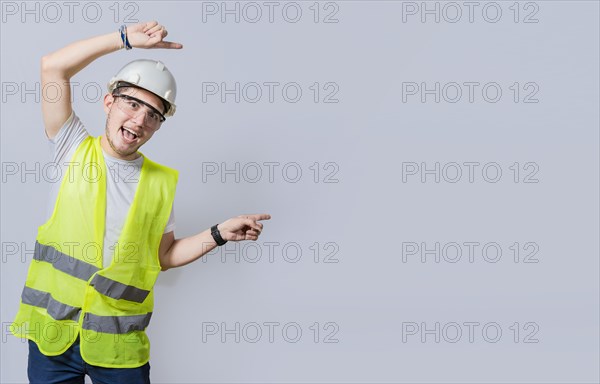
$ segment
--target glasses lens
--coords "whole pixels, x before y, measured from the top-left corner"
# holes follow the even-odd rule
[[[152,109],[144,102],[140,100],[130,96],[124,95],[113,95],[119,99],[117,103],[120,109],[131,117],[137,116],[142,110],[144,113],[144,124],[150,127],[154,128],[158,126],[164,119],[160,114]]]

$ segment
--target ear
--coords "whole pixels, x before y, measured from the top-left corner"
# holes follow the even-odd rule
[[[115,98],[109,93],[107,93],[104,97],[103,104],[105,113],[108,115],[110,109],[112,105],[115,101]]]

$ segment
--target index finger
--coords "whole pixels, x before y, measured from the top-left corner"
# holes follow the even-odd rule
[[[271,215],[267,214],[255,214],[251,215],[243,215],[246,217],[250,219],[255,221],[264,220],[269,220],[271,217]]]
[[[183,45],[179,43],[172,42],[166,41],[162,41],[157,43],[152,47],[154,48],[158,48],[175,49],[179,49],[183,48]]]

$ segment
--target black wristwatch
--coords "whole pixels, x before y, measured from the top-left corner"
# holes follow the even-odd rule
[[[211,234],[218,246],[221,246],[223,245],[228,242],[222,238],[220,233],[217,227],[218,224],[215,224],[215,225],[211,227]]]

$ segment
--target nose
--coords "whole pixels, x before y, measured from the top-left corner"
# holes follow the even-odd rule
[[[141,110],[136,113],[132,114],[131,119],[136,125],[140,126],[140,127],[145,125],[146,113],[144,110]]]

